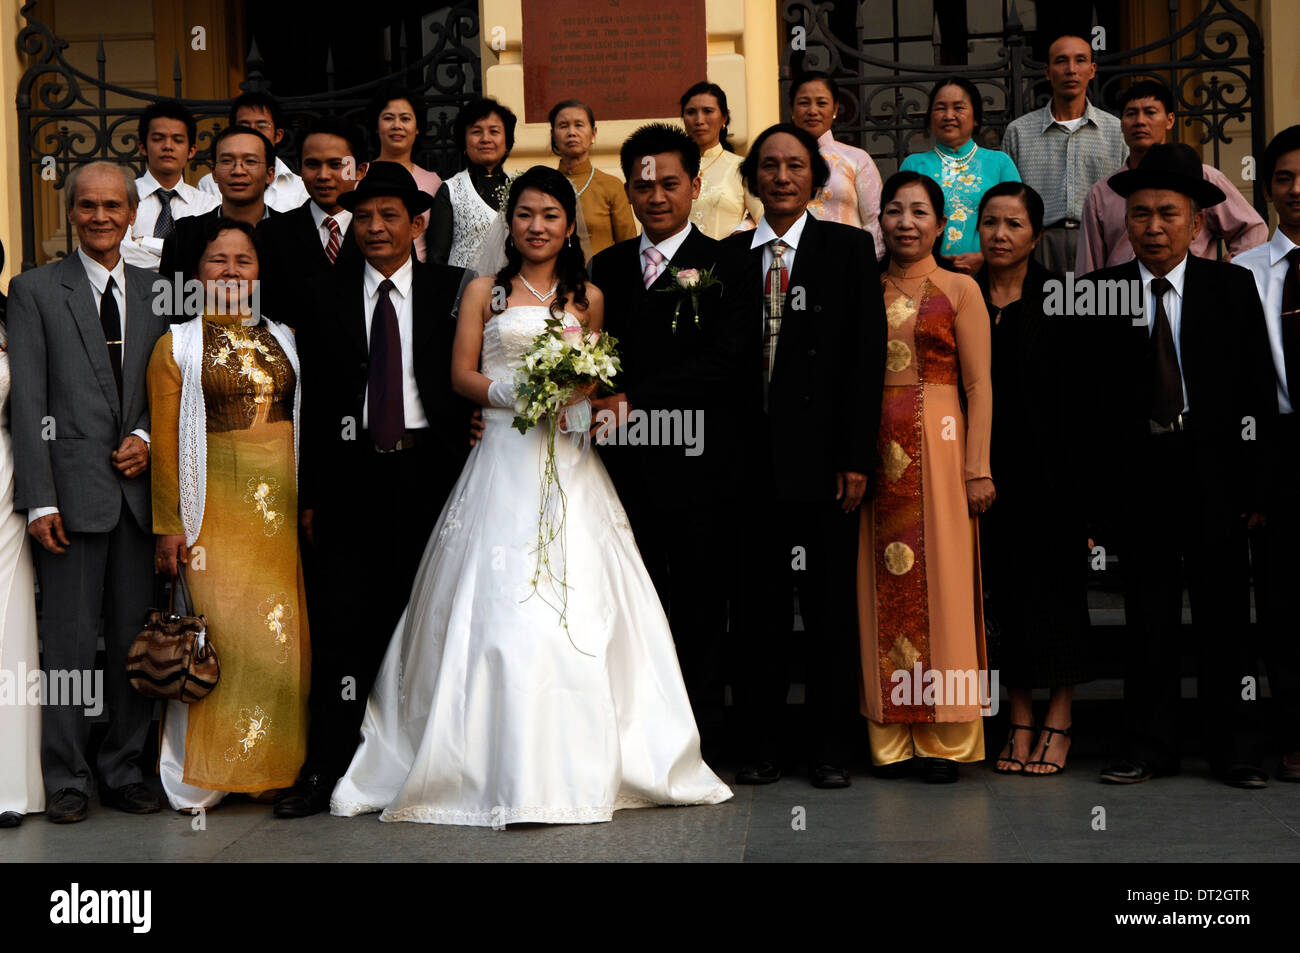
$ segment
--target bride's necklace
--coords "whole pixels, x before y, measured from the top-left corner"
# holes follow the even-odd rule
[[[964,171],[978,148],[977,144],[972,140],[970,150],[963,156],[948,156],[935,147],[933,151],[938,155],[942,163],[946,167],[950,167],[955,172],[960,172]]]
[[[533,287],[521,273],[518,277],[525,287],[530,292],[543,304],[550,298],[555,295],[558,287],[558,282],[552,286],[550,290],[544,294],[540,293],[535,287]]]

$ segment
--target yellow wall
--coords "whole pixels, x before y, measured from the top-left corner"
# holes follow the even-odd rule
[[[731,114],[730,141],[742,155],[748,143],[760,130],[779,120],[779,98],[777,36],[777,3],[773,0],[706,0],[707,78],[725,89]],[[524,100],[521,36],[522,17],[520,0],[480,0],[480,29],[484,95],[500,100],[520,116],[515,146],[506,165],[512,172],[540,163],[554,165],[557,160],[550,150],[548,124],[523,122]],[[679,116],[648,116],[641,119],[602,121],[597,113],[597,137],[590,156],[595,166],[621,179],[617,153],[623,141],[642,123],[654,120],[678,121]],[[497,52],[489,47],[496,26],[504,27],[506,48]],[[683,76],[680,94],[699,78]],[[556,2],[557,15],[566,8],[562,2]]]

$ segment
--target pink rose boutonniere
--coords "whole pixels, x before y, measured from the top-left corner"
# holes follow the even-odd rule
[[[668,270],[673,283],[670,287],[657,289],[664,292],[678,294],[679,298],[673,316],[671,328],[674,335],[677,330],[677,324],[683,299],[689,299],[695,326],[700,327],[698,306],[701,295],[715,287],[722,288],[722,283],[713,273],[712,269],[679,268],[669,265]]]

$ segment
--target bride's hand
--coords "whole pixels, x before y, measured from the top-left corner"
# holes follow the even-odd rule
[[[590,398],[595,392],[598,385],[597,381],[590,381],[589,383],[575,386],[569,397],[565,402],[565,406],[569,406]]]

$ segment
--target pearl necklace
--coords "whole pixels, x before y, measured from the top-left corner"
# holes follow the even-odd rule
[[[972,140],[970,150],[963,156],[952,157],[945,154],[936,147],[933,150],[939,157],[944,166],[951,166],[954,172],[960,172],[965,171],[970,160],[978,149],[977,144]]]
[[[558,287],[558,282],[544,295],[535,289],[521,274],[517,276],[529,292],[530,291],[542,304],[555,294]]]
[[[585,192],[593,180],[595,169],[593,165],[585,184],[581,189],[576,189],[576,196],[581,197]],[[570,183],[572,187],[572,179]]]

